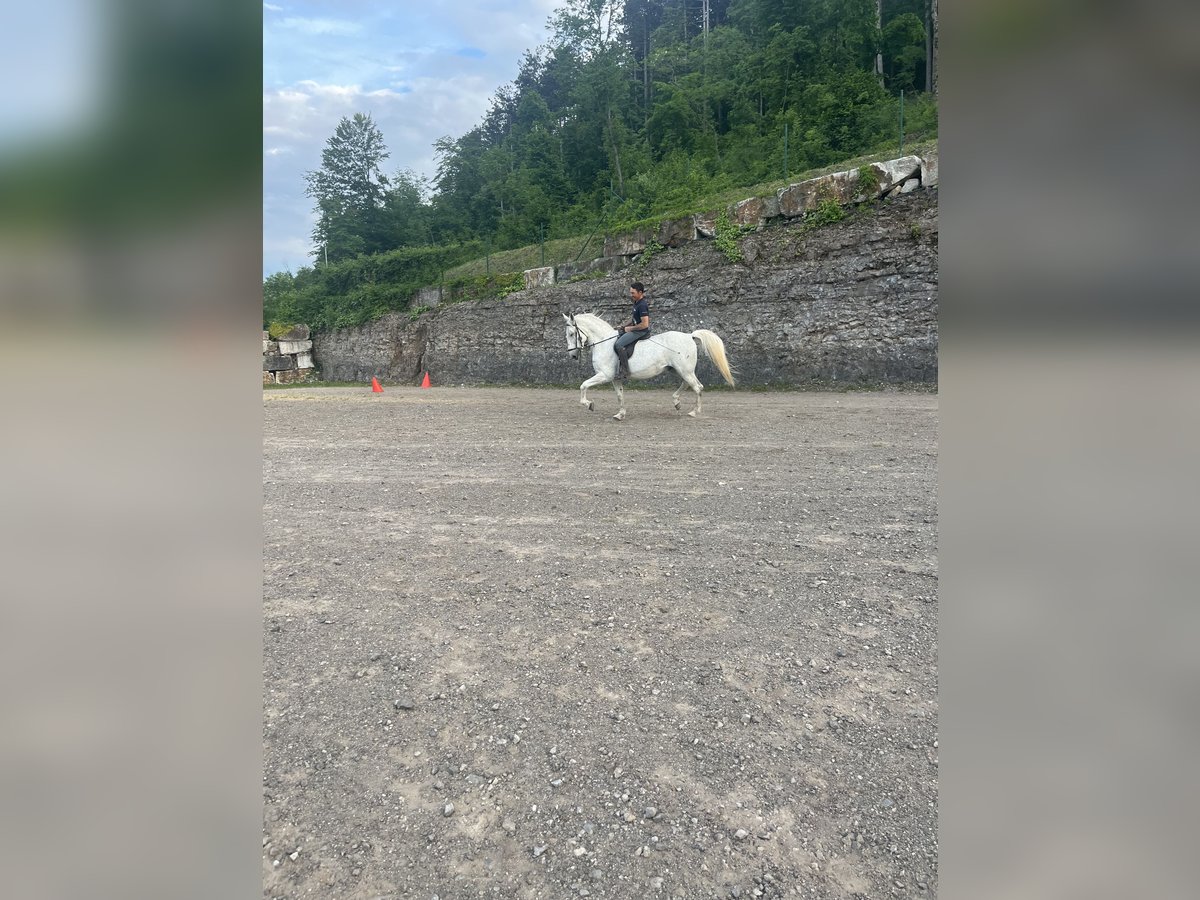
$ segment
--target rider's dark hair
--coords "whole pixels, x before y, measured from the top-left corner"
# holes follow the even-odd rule
[[[636,290],[643,293],[645,289],[643,284],[639,281],[635,281],[630,285],[632,289]]]

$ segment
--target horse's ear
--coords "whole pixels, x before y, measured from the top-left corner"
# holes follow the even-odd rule
[[[571,324],[572,322],[571,318],[566,315],[567,314],[562,314],[562,316],[567,324]]]

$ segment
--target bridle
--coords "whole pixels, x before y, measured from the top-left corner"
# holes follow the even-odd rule
[[[572,353],[579,354],[585,345],[585,337],[573,317],[570,324],[574,330],[575,346],[568,349],[567,353]]]
[[[575,347],[566,348],[566,352],[571,353],[577,353],[583,349],[589,344],[595,346],[615,339],[620,336],[620,332],[610,337],[593,342],[583,333],[573,318],[569,321],[575,333]]]

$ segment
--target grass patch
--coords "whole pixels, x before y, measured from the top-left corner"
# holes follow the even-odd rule
[[[648,241],[642,253],[635,259],[635,264],[642,268],[655,256],[665,251],[667,248],[656,240],[652,238]]]
[[[269,335],[271,340],[278,341],[282,335],[290,331],[297,326],[293,323],[289,323],[271,322],[267,329]]]
[[[804,214],[804,228],[809,229],[817,228],[843,220],[847,214],[841,204],[835,199],[828,197],[820,201],[816,208]]]
[[[731,221],[726,209],[722,209],[718,215],[715,224],[715,245],[726,257],[730,262],[737,263],[745,261],[740,248],[740,238],[745,232],[753,230],[752,226],[738,226]]]
[[[303,389],[317,387],[364,387],[370,389],[370,382],[342,381],[329,381],[316,380],[312,381],[284,384],[263,384],[263,391],[293,389]]]
[[[511,250],[499,251],[485,257],[470,261],[447,270],[445,276],[447,280],[476,278],[490,273],[494,279],[501,273],[522,273],[527,269],[558,265],[573,261],[583,247],[586,235],[545,241],[545,263],[542,262],[541,244],[535,244]],[[599,257],[601,252],[596,252],[591,258]],[[594,243],[588,246],[596,247]]]

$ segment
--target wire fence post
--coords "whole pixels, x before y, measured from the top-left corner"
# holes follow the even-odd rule
[[[788,122],[785,121],[784,126],[783,168],[783,177],[785,181],[788,176],[788,134],[789,130],[788,126]]]

